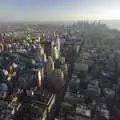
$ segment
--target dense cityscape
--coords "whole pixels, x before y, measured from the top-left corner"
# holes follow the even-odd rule
[[[104,24],[99,21],[79,21],[68,25],[64,24],[58,24],[22,23],[8,23],[1,24],[0,29],[1,33],[0,34],[0,120],[119,120],[120,118],[120,75],[119,77],[120,65],[119,61],[120,59],[120,46],[119,48],[120,40],[120,32],[114,29],[110,29]]]

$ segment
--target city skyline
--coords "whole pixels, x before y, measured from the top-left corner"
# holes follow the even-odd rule
[[[120,7],[120,1],[118,0],[90,0],[92,1],[88,0],[0,0],[0,21],[55,21],[80,20],[101,20],[108,19],[106,20],[113,19],[120,19],[120,14],[119,16],[120,10],[119,5]]]

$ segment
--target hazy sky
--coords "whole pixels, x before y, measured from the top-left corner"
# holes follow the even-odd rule
[[[0,0],[0,20],[6,21],[13,20],[17,21],[15,20],[38,21],[53,21],[60,20],[58,21],[65,20],[75,20],[86,19],[84,20],[91,19],[120,19],[120,0]]]

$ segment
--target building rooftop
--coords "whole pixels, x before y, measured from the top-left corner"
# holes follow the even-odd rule
[[[76,114],[82,115],[86,117],[91,117],[91,111],[87,106],[83,105],[78,105],[76,108]]]

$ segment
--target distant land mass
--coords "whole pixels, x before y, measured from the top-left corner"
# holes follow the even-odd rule
[[[47,24],[45,25],[50,24],[57,24],[55,25],[59,24],[60,26],[60,24],[65,25],[70,25],[78,21],[78,20],[69,21],[12,21],[4,20],[0,18],[0,24],[6,24],[4,25],[15,24]],[[120,31],[120,20],[96,20],[96,21],[100,21],[100,23],[105,24],[111,29],[116,29]],[[95,20],[87,20],[89,21],[93,21]],[[85,21],[83,20],[79,20],[80,21]]]

